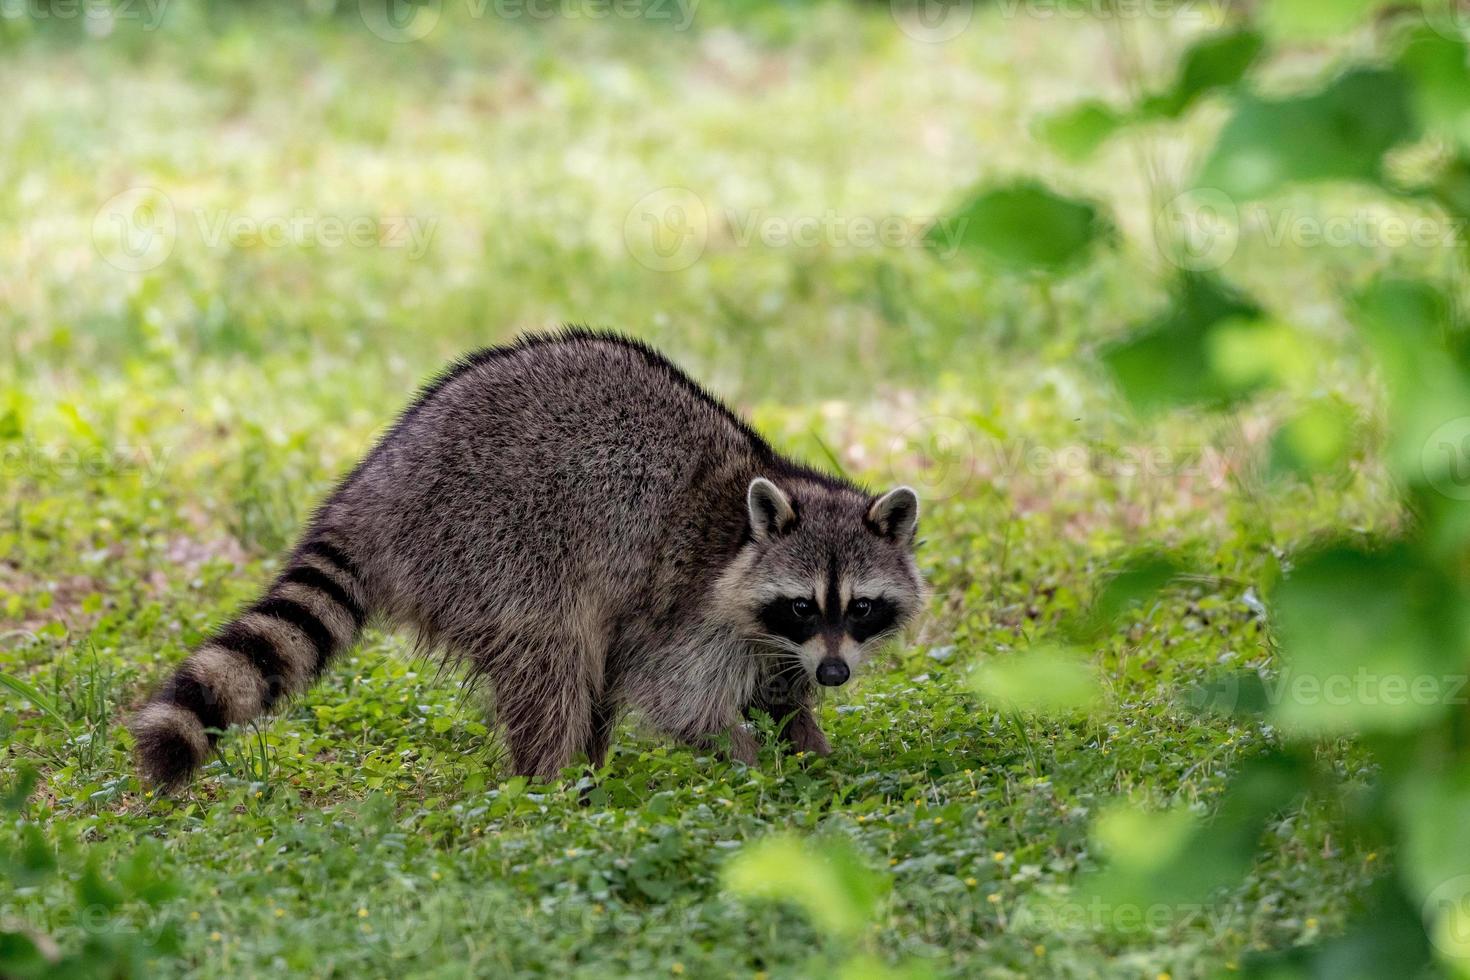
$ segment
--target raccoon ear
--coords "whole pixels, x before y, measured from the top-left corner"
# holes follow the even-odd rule
[[[916,493],[911,487],[901,486],[872,501],[867,513],[867,522],[876,533],[893,540],[905,542],[912,541],[917,525],[919,510],[919,501]]]
[[[768,479],[757,477],[748,485],[747,504],[751,533],[754,540],[761,541],[783,534],[794,525],[796,516],[793,506],[784,492]]]

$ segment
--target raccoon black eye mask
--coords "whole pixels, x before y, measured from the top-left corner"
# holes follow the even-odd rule
[[[313,683],[370,621],[406,628],[490,688],[498,725],[517,774],[553,778],[580,753],[600,767],[619,716],[632,710],[671,737],[702,747],[728,738],[733,757],[753,764],[757,748],[743,721],[758,709],[781,721],[781,736],[799,751],[830,751],[810,709],[817,685],[842,685],[871,651],[913,618],[925,589],[913,558],[919,500],[906,486],[877,495],[777,454],[753,429],[653,349],[625,338],[573,329],[478,352],[453,365],[429,385],[317,511],[264,594],[194,651],[131,720],[142,775],[163,788],[180,785],[204,761],[222,731],[265,714]]]

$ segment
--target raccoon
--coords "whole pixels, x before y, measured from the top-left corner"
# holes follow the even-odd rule
[[[842,686],[872,650],[913,618],[926,593],[914,556],[919,499],[908,486],[877,495],[777,454],[755,430],[651,347],[613,334],[570,328],[469,354],[433,380],[319,508],[264,595],[195,650],[131,720],[141,774],[163,789],[181,785],[206,758],[221,731],[269,712],[319,678],[371,619],[403,627],[489,689],[497,725],[517,775],[554,778],[580,754],[601,768],[618,718],[630,710],[670,737],[754,764],[758,745],[744,722],[758,709],[779,722],[779,735],[795,749],[824,755],[831,750],[811,710],[817,686]]]

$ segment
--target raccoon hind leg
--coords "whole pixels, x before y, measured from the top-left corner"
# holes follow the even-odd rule
[[[601,662],[595,651],[589,651],[586,638],[563,634],[541,638],[519,637],[512,649],[479,661],[493,688],[497,723],[503,735],[515,774],[545,780],[555,779],[579,751],[592,745],[600,729],[595,710],[595,694],[601,690]]]
[[[584,748],[590,767],[599,770],[605,763],[607,754],[610,748],[612,735],[617,723],[618,710],[614,700],[605,693],[593,699],[591,706],[591,726]]]

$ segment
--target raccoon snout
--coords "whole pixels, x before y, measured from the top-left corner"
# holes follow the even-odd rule
[[[821,685],[834,687],[842,685],[849,679],[850,669],[844,661],[836,658],[826,658],[817,666],[816,678]]]

